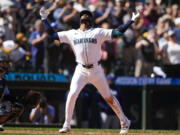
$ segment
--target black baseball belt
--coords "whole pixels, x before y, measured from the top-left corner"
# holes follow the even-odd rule
[[[86,65],[82,64],[83,67],[87,69],[93,68],[95,65],[96,64],[84,64]],[[96,62],[98,63],[99,66],[101,63],[101,61]]]

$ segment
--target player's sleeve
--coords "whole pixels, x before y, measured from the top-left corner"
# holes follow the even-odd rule
[[[57,33],[59,39],[61,43],[66,43],[70,44],[69,38],[70,40],[71,38],[71,32],[69,31],[62,31]]]
[[[46,20],[42,20],[44,26],[46,31],[47,31],[49,37],[53,38],[54,40],[58,40],[59,39],[58,36],[57,31],[56,33],[50,25],[49,22],[45,19]]]
[[[134,21],[130,20],[126,23],[127,24],[122,25],[117,28],[112,30],[112,34],[111,37],[113,38],[117,38],[123,35],[123,34],[131,25]]]
[[[108,29],[100,28],[99,31],[98,38],[103,42],[107,40],[111,40],[112,38],[111,34],[112,36],[112,29]]]

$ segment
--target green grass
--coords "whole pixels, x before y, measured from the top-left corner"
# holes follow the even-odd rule
[[[41,127],[43,128],[36,127],[38,128],[32,127],[4,127],[5,130],[26,130],[41,131],[57,131],[60,129],[58,128],[49,128]],[[159,133],[166,134],[171,133],[176,134],[180,134],[180,130],[130,130],[130,133]],[[103,132],[101,131],[106,132],[110,132],[117,133],[121,130],[114,129],[116,130],[110,129],[84,129],[72,128],[72,131],[79,132],[77,131],[82,132]],[[2,133],[4,132],[0,133],[0,134],[5,135],[36,135],[32,133],[25,133],[27,134],[21,133],[22,134],[18,133]],[[41,134],[38,133],[38,135],[52,135],[52,134],[45,133]],[[56,135],[54,133],[53,133],[53,135]],[[62,135],[67,135],[65,134],[64,134]],[[57,134],[58,135],[58,131]]]

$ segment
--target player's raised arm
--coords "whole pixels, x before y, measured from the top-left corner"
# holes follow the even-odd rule
[[[132,15],[131,20],[129,20],[126,24],[122,25],[115,29],[113,29],[112,34],[112,38],[117,38],[123,35],[123,34],[128,28],[140,15],[139,11],[136,12],[138,13],[133,12]]]
[[[50,12],[46,11],[44,7],[43,6],[40,10],[40,13],[41,19],[45,28],[45,29],[50,37],[57,40],[59,39],[57,32],[54,31],[53,28],[52,28],[47,20],[47,18]]]

